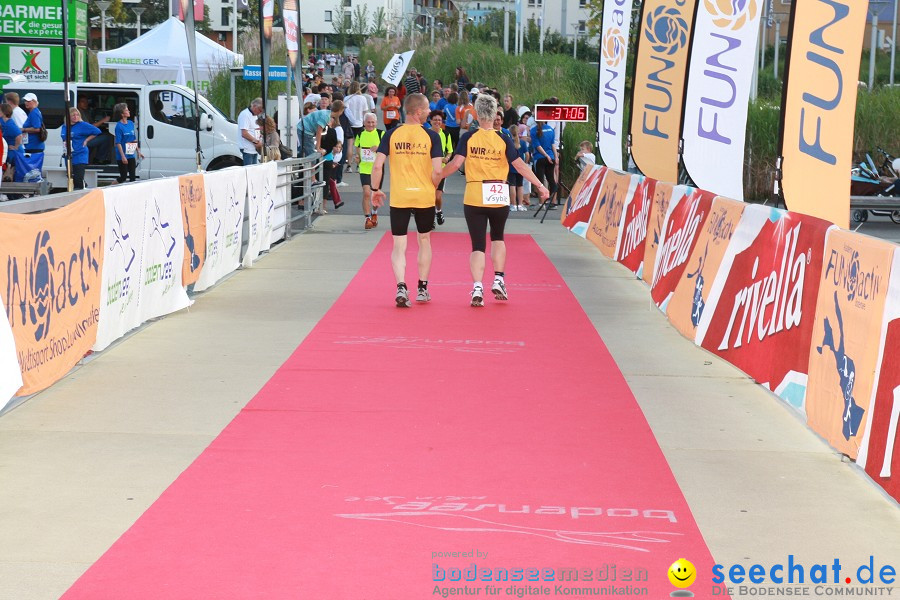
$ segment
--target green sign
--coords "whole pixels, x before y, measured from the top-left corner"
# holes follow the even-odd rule
[[[64,73],[63,49],[61,45],[49,45],[10,43],[0,43],[0,72],[15,74],[19,74],[34,82],[62,82]],[[74,57],[75,81],[86,81],[87,50],[83,46],[74,48]]]
[[[45,40],[62,40],[62,1],[46,0],[0,0],[0,38],[27,38]],[[70,39],[87,42],[87,3],[77,0],[68,0],[68,22]]]

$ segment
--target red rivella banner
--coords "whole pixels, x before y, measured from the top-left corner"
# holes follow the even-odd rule
[[[621,240],[616,255],[616,260],[640,277],[643,270],[648,223],[656,180],[649,178],[639,177],[635,191],[625,210],[625,216],[622,227]]]
[[[696,330],[704,311],[708,305],[710,291],[734,232],[738,225],[746,205],[741,202],[717,196],[713,201],[709,216],[699,235],[697,242],[687,264],[684,275],[678,283],[673,295],[666,308],[667,315],[673,326],[689,339],[695,340]]]
[[[636,184],[637,176],[608,169],[603,181],[594,208],[593,216],[586,232],[586,239],[594,243],[607,258],[614,258],[617,251],[624,211],[626,203],[633,197]]]
[[[821,277],[826,232],[833,224],[817,218],[759,205],[748,205],[732,238],[710,292],[708,309],[704,311],[697,330],[696,342],[739,368],[797,409],[802,409],[806,391],[810,341],[812,337],[819,281]]]
[[[651,181],[652,192],[648,192],[651,198],[650,213],[648,219],[648,225],[642,271],[639,275],[645,283],[650,285],[653,278],[656,257],[669,205],[675,194],[675,185],[650,178],[646,178],[645,181]],[[679,196],[684,195],[680,191]]]
[[[561,218],[563,226],[580,236],[585,238],[585,233],[590,222],[596,200],[603,180],[608,169],[602,165],[583,170],[571,192]]]
[[[808,424],[836,449],[852,458],[856,458],[869,415],[869,404],[873,389],[879,348],[873,341],[880,337],[894,247],[892,243],[833,228],[827,235],[822,278],[819,286],[814,328],[809,353],[809,371],[806,409]]]
[[[696,244],[697,238],[709,215],[714,195],[709,192],[687,187],[681,187],[686,192],[683,196],[673,195],[664,225],[660,248],[657,252],[651,288],[651,296],[656,305],[664,311],[687,266],[687,261]]]

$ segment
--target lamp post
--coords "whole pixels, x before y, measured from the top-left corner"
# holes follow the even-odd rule
[[[106,51],[106,35],[105,30],[106,10],[111,6],[112,2],[109,0],[97,0],[96,4],[98,8],[101,12],[101,51]]]
[[[137,37],[140,37],[141,33],[141,16],[147,9],[143,7],[137,6],[131,9],[135,15],[137,20],[136,27],[137,25]]]

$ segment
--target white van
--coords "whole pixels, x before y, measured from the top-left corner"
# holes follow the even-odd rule
[[[73,83],[69,85],[72,96],[70,106],[78,106],[78,98],[87,98],[89,122],[93,124],[109,120],[98,125],[103,133],[98,137],[101,141],[90,152],[88,168],[98,170],[100,179],[111,179],[119,176],[113,146],[116,122],[112,122],[114,104],[125,102],[129,107],[144,158],[138,162],[137,177],[144,179],[177,175],[194,171],[196,163],[196,141],[193,91],[185,86],[174,84],[151,85],[127,84]],[[214,170],[243,163],[238,146],[238,127],[204,97],[200,95],[200,140],[203,170]],[[62,83],[32,83],[20,84],[12,82],[4,86],[4,92],[15,91],[21,97],[30,92],[36,94],[48,134],[45,144],[44,169],[63,166],[61,129],[64,122],[64,95]]]

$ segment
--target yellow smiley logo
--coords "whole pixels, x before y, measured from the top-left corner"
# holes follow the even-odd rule
[[[680,558],[668,568],[668,577],[672,585],[679,588],[686,588],[693,584],[696,578],[697,573],[693,564],[684,558]]]

